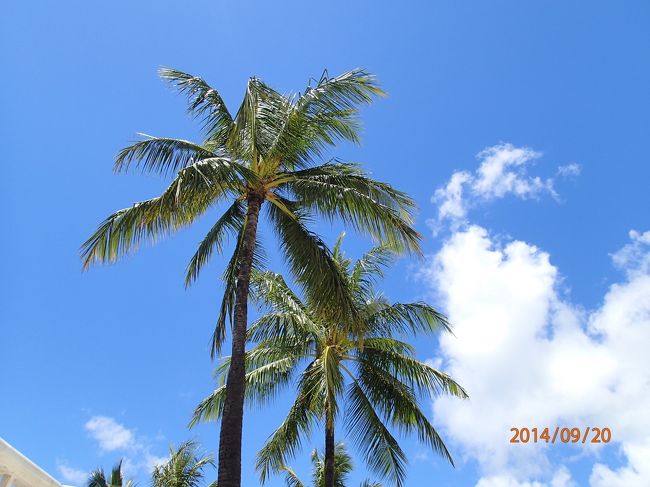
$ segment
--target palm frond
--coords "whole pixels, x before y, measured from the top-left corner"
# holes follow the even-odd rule
[[[308,86],[304,93],[297,102],[297,106],[301,107],[305,106],[314,111],[337,111],[355,109],[361,104],[368,104],[372,102],[374,96],[385,96],[385,92],[380,87],[375,76],[362,69],[356,68],[333,78],[325,71],[318,82],[314,87]]]
[[[183,168],[187,167],[200,160],[215,157],[222,155],[214,152],[203,146],[185,140],[155,137],[144,134],[140,134],[147,139],[135,143],[121,150],[117,155],[114,166],[114,172],[127,171],[135,160],[136,166],[143,171],[157,172],[163,174],[174,173]]]
[[[110,483],[111,486],[122,486],[123,480],[121,468],[122,468],[122,460],[120,460],[113,468],[111,472],[111,476]]]
[[[352,342],[359,354],[363,353],[367,347],[372,351],[386,351],[398,354],[401,356],[414,357],[415,355],[415,349],[412,345],[394,338],[385,336],[379,337],[372,336],[367,338],[364,337],[363,341],[357,340]]]
[[[350,276],[350,280],[353,287],[356,290],[366,299],[372,294],[375,283],[384,276],[384,270],[395,258],[395,254],[394,250],[384,245],[373,247],[373,248],[363,255],[360,259],[355,262]]]
[[[269,438],[262,449],[258,452],[256,466],[260,474],[260,480],[263,484],[272,473],[276,473],[286,464],[286,460],[293,457],[300,446],[303,437],[309,434],[315,420],[322,412],[317,407],[320,402],[316,399],[322,392],[322,379],[320,375],[320,369],[315,367],[311,362],[300,378],[298,385],[298,394],[284,421]]]
[[[224,291],[219,314],[211,340],[210,351],[213,359],[218,355],[226,335],[227,321],[232,322],[235,302],[235,294],[244,234],[246,229],[246,221],[240,231],[233,253],[224,271],[222,278],[224,285]],[[253,253],[252,266],[252,270],[259,269],[264,265],[265,253],[261,241],[257,239]]]
[[[339,219],[351,226],[356,230],[369,235],[396,251],[406,251],[421,254],[420,245],[421,235],[412,228],[413,218],[412,213],[415,203],[404,193],[396,190],[386,183],[376,181],[366,176],[356,164],[344,163],[329,163],[313,168],[294,172],[291,177],[287,174],[286,181],[278,187],[293,195],[305,208],[312,209],[328,220]]]
[[[257,404],[261,406],[273,399],[279,390],[290,382],[293,376],[296,365],[301,355],[288,353],[286,349],[273,350],[269,348],[257,348],[257,354],[255,349],[246,353],[246,362],[247,372],[245,376],[245,401],[247,405]],[[201,422],[215,421],[220,418],[223,412],[223,406],[226,394],[226,387],[223,383],[207,397],[200,402],[195,409],[189,424],[190,429]],[[226,376],[229,368],[229,360],[225,360],[218,369],[218,374],[221,378]]]
[[[372,314],[368,319],[368,325],[369,333],[375,336],[389,336],[403,334],[415,335],[419,333],[431,334],[440,330],[451,332],[451,327],[446,316],[439,312],[431,306],[422,302],[414,303],[398,303],[384,306]]]
[[[280,467],[280,471],[285,471],[285,482],[288,487],[305,487],[303,483],[291,467],[283,465]]]
[[[230,235],[238,235],[242,230],[245,219],[245,205],[239,200],[235,200],[235,202],[227,209],[213,226],[200,243],[198,248],[188,265],[186,273],[185,283],[187,287],[197,278],[202,268],[209,260],[214,250],[220,254],[223,250],[223,241]]]
[[[178,448],[171,446],[169,452],[169,458],[164,464],[156,466],[152,474],[152,487],[198,487],[202,482],[204,478],[204,468],[208,466],[214,466],[213,458],[209,455],[200,455],[198,451],[199,445],[193,440],[184,441]]]
[[[406,456],[393,436],[378,415],[370,401],[359,384],[355,381],[349,385],[348,392],[347,426],[349,432],[362,452],[370,468],[380,476],[389,478],[398,487],[402,487],[406,472]]]
[[[453,459],[441,438],[417,404],[417,400],[411,388],[383,369],[364,361],[360,367],[360,377],[359,381],[366,392],[368,400],[380,409],[386,418],[394,425],[406,433],[417,432],[420,441],[428,445],[437,453],[454,465]]]
[[[86,483],[86,487],[134,487],[133,481],[129,480],[124,483],[122,471],[122,459],[111,470],[110,478],[107,480],[103,468],[98,468],[92,471]]]
[[[331,112],[310,113],[305,107],[295,107],[288,115],[285,125],[269,152],[269,159],[281,160],[284,170],[292,170],[305,167],[325,155],[327,148],[336,144],[337,140],[348,140],[356,143],[360,143],[360,123],[356,110],[350,110]]]
[[[101,223],[97,230],[81,247],[81,254],[85,270],[95,263],[113,262],[136,249],[144,239],[154,241],[191,223],[213,204],[229,192],[238,192],[242,186],[241,173],[238,169],[238,164],[226,159],[212,158],[201,161],[181,170],[161,196],[137,203],[130,207],[116,212]]]
[[[251,169],[259,173],[263,173],[262,166],[262,160],[266,159],[270,163],[269,149],[277,137],[277,132],[285,123],[288,105],[287,99],[273,90],[257,78],[253,77],[248,80],[245,96],[234,119],[234,124],[226,143],[230,151],[251,162]],[[275,166],[271,164],[271,168]]]
[[[299,213],[295,212],[298,218],[292,219],[270,204],[268,210],[282,248],[296,281],[300,284],[307,295],[318,296],[328,296],[328,300],[320,299],[314,301],[318,306],[317,313],[350,317],[355,315],[355,308],[348,287],[347,281],[340,271],[338,266],[326,244],[315,234],[307,229],[304,223],[304,219]],[[293,206],[291,202],[286,201],[287,206]]]
[[[465,400],[469,397],[466,391],[448,375],[422,362],[398,349],[392,349],[388,347],[383,348],[377,347],[377,339],[369,339],[370,345],[365,342],[364,347],[359,354],[359,360],[368,370],[373,369],[386,373],[406,383],[407,387],[428,399],[443,394],[448,394]]]
[[[353,469],[352,460],[343,442],[339,442],[335,445],[334,458],[334,487],[346,487],[348,475]],[[319,455],[318,450],[314,449],[311,459],[313,468],[313,483],[314,487],[325,487],[325,465],[324,456]]]
[[[203,125],[208,141],[214,142],[220,145],[224,143],[233,126],[233,120],[220,94],[206,83],[203,79],[180,71],[168,68],[160,68],[159,73],[161,78],[170,82],[180,92],[186,94],[189,106],[188,111],[196,117],[203,117]]]
[[[269,271],[265,272],[255,271],[251,275],[252,296],[259,302],[263,302],[270,311],[251,324],[248,330],[248,339],[255,342],[269,339],[288,338],[293,340],[304,338],[307,334],[316,334],[318,329],[306,307],[288,286],[281,275]]]
[[[248,332],[248,338],[250,341],[267,343],[276,346],[283,344],[300,343],[305,343],[318,334],[319,328],[317,324],[312,321],[309,316],[290,312],[270,312],[265,314],[250,325]]]
[[[301,302],[297,295],[291,290],[284,279],[280,274],[269,271],[255,271],[251,273],[251,284],[253,288],[253,297],[258,301],[263,301],[267,307],[275,311],[281,311],[299,314],[307,314],[306,306]]]
[[[290,170],[304,166],[323,154],[325,149],[340,140],[359,142],[360,123],[358,117],[358,109],[360,105],[371,103],[375,96],[384,94],[373,76],[360,69],[355,69],[331,79],[325,71],[315,86],[308,86],[303,94],[295,100],[288,99],[288,109],[284,118],[284,122],[269,152],[270,157],[282,160],[284,167]]]
[[[98,468],[92,471],[87,482],[87,487],[108,487],[108,483],[107,483],[104,472],[102,468]]]

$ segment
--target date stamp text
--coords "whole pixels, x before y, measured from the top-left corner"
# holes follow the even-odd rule
[[[610,428],[604,427],[605,428],[591,427],[579,428],[575,427],[571,428],[558,426],[554,428],[536,428],[538,427],[529,428],[525,427],[519,428],[514,427],[510,429],[512,436],[509,443],[549,443],[553,444],[560,443],[610,443],[612,435]]]

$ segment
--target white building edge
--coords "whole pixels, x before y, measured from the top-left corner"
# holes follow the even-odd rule
[[[1,438],[0,439],[0,487],[65,487],[42,469]]]

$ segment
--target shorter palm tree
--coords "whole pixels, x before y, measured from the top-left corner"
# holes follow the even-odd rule
[[[407,334],[431,333],[449,328],[446,318],[426,303],[390,303],[374,290],[374,284],[383,274],[383,269],[394,259],[394,252],[383,246],[376,247],[354,264],[340,251],[341,237],[333,250],[333,257],[346,283],[344,287],[350,294],[345,298],[354,308],[352,313],[340,320],[340,306],[335,297],[304,286],[302,299],[290,289],[280,274],[254,271],[252,280],[255,296],[269,311],[250,326],[248,338],[258,344],[246,354],[246,399],[262,403],[273,398],[279,390],[297,378],[296,398],[285,419],[258,454],[257,466],[262,483],[273,473],[281,470],[287,459],[295,455],[304,437],[310,434],[316,424],[324,425],[325,432],[325,487],[334,487],[335,424],[341,417],[370,468],[378,475],[400,487],[404,485],[406,456],[391,430],[417,434],[419,440],[453,464],[453,460],[443,441],[420,407],[419,401],[443,393],[466,399],[467,393],[450,376],[416,359],[414,347],[396,337]],[[222,385],[197,406],[190,424],[219,418],[222,414],[226,388]],[[230,363],[227,358],[216,372],[223,378],[228,372]]]
[[[334,464],[334,487],[347,487],[347,476],[353,469],[352,459],[348,453],[343,442],[338,442],[335,447]],[[317,449],[314,449],[311,456],[311,460],[313,467],[312,477],[313,487],[325,487],[325,465],[324,456],[319,453]],[[293,469],[287,466],[284,466],[280,469],[285,471],[285,480],[287,487],[305,487],[305,485],[299,478]],[[359,487],[383,487],[380,483],[364,480]]]
[[[208,466],[215,466],[211,455],[201,456],[198,452],[198,443],[192,440],[188,440],[180,445],[178,448],[170,447],[170,454],[169,459],[166,463],[156,466],[152,474],[152,487],[198,487],[202,482],[204,478],[204,468]],[[214,482],[208,487],[216,487],[216,482]]]
[[[109,479],[106,479],[104,471],[101,467],[92,472],[87,482],[87,487],[134,487],[134,483],[131,479],[124,483],[122,469],[122,460],[120,460],[113,468]]]

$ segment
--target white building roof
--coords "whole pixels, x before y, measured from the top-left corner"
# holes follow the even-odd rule
[[[60,483],[1,438],[0,439],[0,487],[64,487]]]

